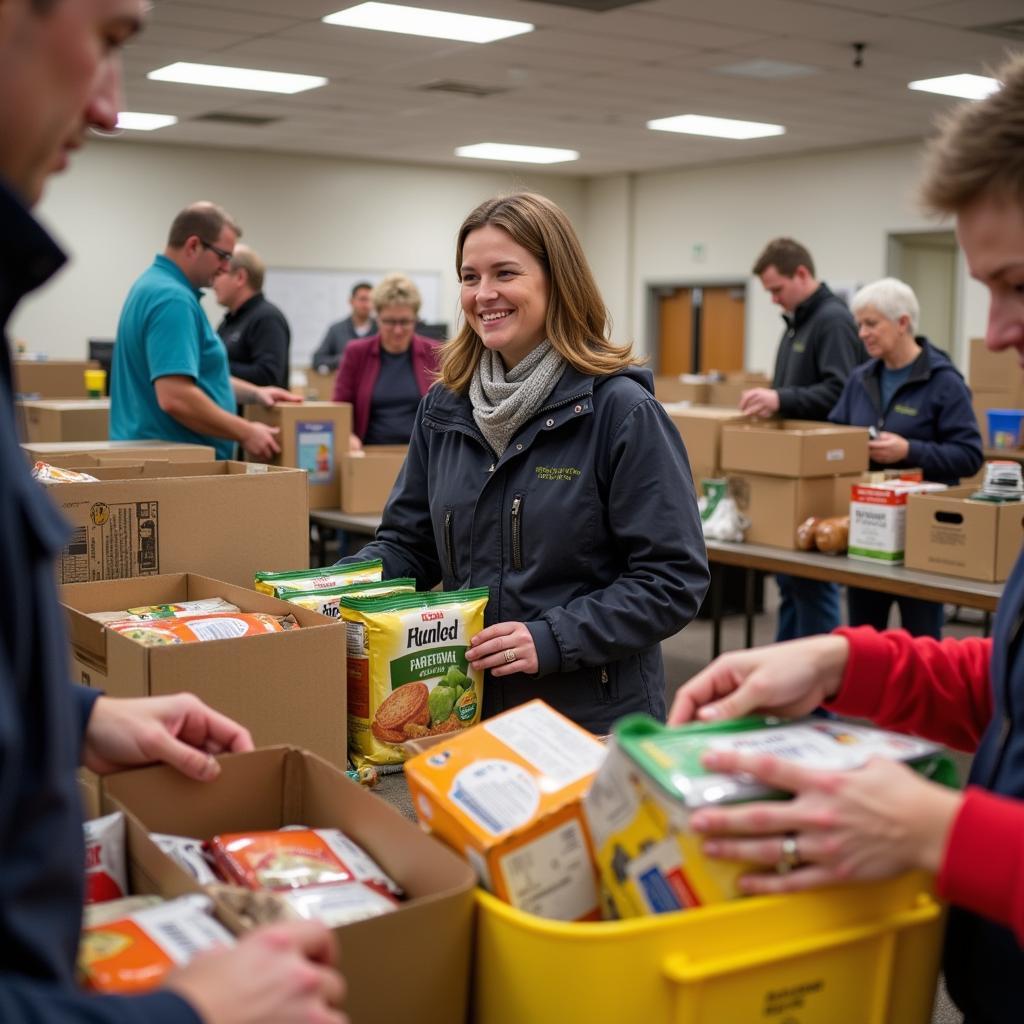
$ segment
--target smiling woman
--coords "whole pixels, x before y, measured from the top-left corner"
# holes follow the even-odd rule
[[[489,587],[486,627],[471,638],[467,660],[485,673],[484,717],[539,696],[594,733],[605,733],[621,715],[638,710],[665,718],[665,682],[659,643],[692,620],[708,587],[708,567],[693,485],[680,435],[654,397],[652,374],[639,368],[629,346],[617,346],[608,339],[607,313],[575,233],[565,214],[545,197],[524,193],[488,200],[469,214],[459,231],[456,256],[465,324],[442,350],[441,382],[431,388],[417,413],[407,460],[374,542],[353,558],[382,558],[386,577],[414,576],[421,588]]]

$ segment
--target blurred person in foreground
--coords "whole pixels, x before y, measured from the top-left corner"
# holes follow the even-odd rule
[[[346,1018],[332,1008],[343,996],[343,981],[329,965],[334,955],[330,932],[313,922],[254,931],[235,947],[208,953],[169,977],[164,989],[138,997],[92,996],[76,988],[75,970],[84,892],[84,848],[75,768],[81,763],[100,773],[164,760],[196,780],[213,780],[220,771],[213,754],[252,749],[248,732],[189,694],[132,700],[112,699],[69,683],[68,645],[54,580],[54,558],[67,540],[69,529],[42,489],[32,480],[16,437],[10,356],[6,338],[0,357],[0,559],[8,584],[0,594],[0,1021],[9,1024],[340,1024]],[[141,27],[145,6],[142,0],[0,0],[0,323],[4,328],[20,298],[49,280],[66,258],[30,212],[50,174],[64,169],[89,128],[114,129],[121,99],[121,48]]]
[[[706,756],[705,764],[715,771],[744,772],[793,794],[795,799],[696,812],[691,825],[707,836],[706,849],[711,856],[750,861],[765,868],[744,876],[747,893],[789,892],[840,882],[878,880],[915,867],[937,873],[938,893],[951,904],[944,961],[945,983],[968,1024],[1017,1024],[1024,1009],[1024,565],[1023,555],[1014,567],[1000,601],[992,639],[937,640],[865,627],[721,657],[678,690],[669,722],[725,720],[757,710],[790,717],[808,713],[818,705],[976,753],[967,788],[961,793],[929,782],[904,765],[880,760],[847,774],[811,771],[767,757],[722,752]],[[990,350],[1014,349],[1024,367],[1024,57],[1009,61],[997,75],[1003,87],[985,100],[957,108],[931,146],[922,195],[931,209],[956,215],[956,229],[971,275],[989,289],[990,307],[986,343]]]

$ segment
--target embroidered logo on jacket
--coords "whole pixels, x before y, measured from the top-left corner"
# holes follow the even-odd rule
[[[535,472],[538,480],[566,482],[571,482],[581,476],[581,470],[575,467],[567,466],[535,466]]]
[[[912,417],[918,415],[919,409],[900,403],[896,403],[892,408],[894,412],[903,415]]]

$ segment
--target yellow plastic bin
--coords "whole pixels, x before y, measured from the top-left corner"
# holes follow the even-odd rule
[[[475,1024],[785,1024],[929,1024],[940,962],[943,915],[928,875],[911,873],[889,881],[786,896],[749,898],[684,912],[618,922],[568,923],[545,920],[521,912],[480,890],[475,975]]]

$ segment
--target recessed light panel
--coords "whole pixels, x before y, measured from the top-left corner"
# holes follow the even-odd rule
[[[118,115],[117,124],[118,129],[150,131],[174,125],[178,122],[178,118],[173,115],[139,112],[120,111]]]
[[[983,99],[1001,88],[1001,84],[993,78],[971,74],[954,75],[909,82],[907,87],[916,91],[922,91],[966,99],[977,100]]]
[[[328,80],[318,76],[284,73],[254,69],[183,62],[178,62],[149,72],[146,77],[152,80],[204,86],[287,94],[294,94],[326,85]]]
[[[468,158],[512,162],[547,164],[573,161],[579,159],[580,153],[574,150],[524,145],[493,143],[481,143],[456,148],[455,155]]]
[[[784,126],[775,124],[746,121],[692,114],[676,116],[648,121],[647,128],[656,130],[740,140],[782,135],[786,130]]]
[[[326,16],[322,19],[326,24],[438,38],[464,42],[487,43],[533,31],[534,26],[529,23],[377,2],[367,2]]]

